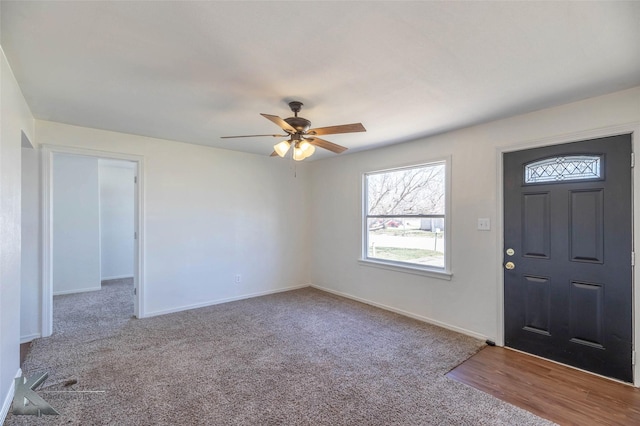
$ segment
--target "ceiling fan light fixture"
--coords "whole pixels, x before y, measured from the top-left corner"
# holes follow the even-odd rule
[[[304,158],[307,158],[312,155],[315,151],[315,147],[308,142],[303,140],[303,141],[298,144],[298,147],[302,150],[302,154]]]
[[[293,156],[294,160],[301,161],[311,156],[315,151],[315,147],[308,142],[303,140],[304,141],[297,142],[294,147],[294,151]]]
[[[305,158],[309,157],[314,154],[315,150],[316,150],[314,145],[308,144],[309,145],[307,149],[305,151],[304,149]]]
[[[289,141],[286,140],[274,145],[274,150],[280,157],[284,157],[290,148],[291,144],[290,145]]]
[[[301,161],[305,159],[304,151],[300,148],[299,147],[295,147],[293,153],[293,159],[296,161]]]
[[[298,143],[298,147],[303,151],[306,151],[311,145],[310,143],[305,140],[303,140]]]

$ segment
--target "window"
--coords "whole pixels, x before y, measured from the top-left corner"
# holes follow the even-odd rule
[[[383,171],[366,173],[364,177],[364,234],[363,260],[382,263],[399,267],[446,272],[447,267],[445,252],[447,231],[446,208],[446,161],[440,161],[431,163]]]
[[[525,184],[554,182],[566,180],[581,180],[602,178],[601,159],[602,155],[574,155],[549,158],[531,163],[525,166]]]

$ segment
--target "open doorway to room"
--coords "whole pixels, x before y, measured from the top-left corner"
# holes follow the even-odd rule
[[[133,316],[134,250],[135,231],[134,220],[134,195],[135,163],[129,161],[105,159],[71,154],[54,153],[52,165],[52,267],[53,303],[53,332],[67,333],[73,329],[101,327],[102,322],[112,323],[126,320]]]
[[[139,231],[140,193],[138,186],[141,160],[134,158],[116,158],[90,154],[81,150],[44,149],[43,156],[44,195],[43,200],[43,336],[54,334],[90,335],[94,338],[129,321],[132,317],[139,316],[140,258]]]

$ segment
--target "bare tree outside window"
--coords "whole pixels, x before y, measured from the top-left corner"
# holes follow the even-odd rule
[[[445,228],[445,162],[438,162],[429,164],[380,172],[365,174],[367,234],[365,254],[369,259],[412,264],[416,266],[444,268]]]

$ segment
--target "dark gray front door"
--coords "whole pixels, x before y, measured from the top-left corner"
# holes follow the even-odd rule
[[[632,206],[631,183],[631,135],[622,135],[504,154],[504,249],[505,345],[510,347],[620,380],[632,383]]]

